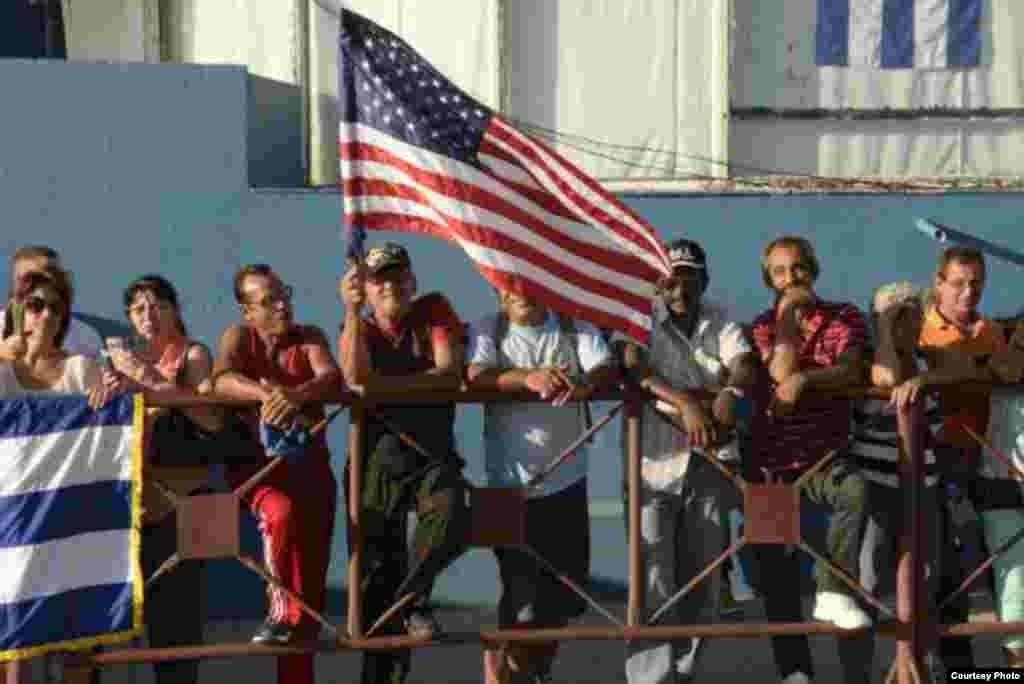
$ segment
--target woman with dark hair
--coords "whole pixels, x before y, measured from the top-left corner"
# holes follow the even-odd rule
[[[114,392],[103,384],[99,368],[94,361],[82,355],[72,355],[60,349],[68,328],[73,296],[73,287],[68,273],[55,267],[30,273],[16,281],[3,315],[3,340],[18,342],[10,346],[13,359],[0,359],[0,400],[8,400],[32,394],[83,394],[88,396],[90,405],[95,409],[105,405]],[[2,678],[7,682],[30,682],[39,677],[43,659],[32,661],[13,661],[2,664]]]
[[[148,398],[194,396],[198,388],[209,376],[212,365],[209,349],[188,337],[180,312],[177,294],[170,282],[158,275],[145,275],[133,281],[124,292],[124,307],[139,344],[127,346],[118,337],[106,340],[113,368],[103,373],[107,386],[117,391],[144,391]],[[210,467],[191,458],[189,441],[198,431],[219,432],[223,426],[223,413],[214,407],[196,407],[179,409],[148,408],[143,473],[141,566],[144,576],[149,578],[176,549],[176,519],[172,504],[157,488],[154,479],[182,497],[207,488]],[[186,560],[147,588],[146,606],[148,638],[152,648],[194,644],[202,642],[201,578],[202,562]],[[154,668],[158,684],[190,684],[198,681],[198,660],[190,659],[155,663]]]
[[[31,273],[17,282],[5,309],[3,320],[3,338],[20,339],[19,352],[13,360],[0,361],[0,398],[9,399],[26,394],[41,393],[77,393],[89,395],[91,406],[98,407],[106,403],[112,394],[101,382],[99,369],[94,362],[82,355],[72,355],[62,350],[61,346],[68,329],[73,290],[69,274],[61,269],[55,268]]]

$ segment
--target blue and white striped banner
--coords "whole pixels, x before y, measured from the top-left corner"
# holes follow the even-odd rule
[[[816,63],[821,66],[870,67],[888,69],[940,69],[979,66],[981,43],[980,24],[984,0],[817,0]]]
[[[143,585],[139,563],[143,401],[139,395],[119,397],[98,412],[91,411],[84,398],[75,396],[35,396],[0,402],[0,637],[0,660],[22,659],[53,651],[78,649],[135,638],[141,634]]]

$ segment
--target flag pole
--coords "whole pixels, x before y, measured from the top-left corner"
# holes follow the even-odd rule
[[[962,231],[954,229],[930,220],[918,217],[915,221],[915,227],[921,232],[940,243],[948,245],[958,245],[973,248],[983,253],[1024,268],[1024,254],[1015,251],[1003,246],[981,239]]]

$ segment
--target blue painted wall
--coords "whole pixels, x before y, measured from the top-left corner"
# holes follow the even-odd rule
[[[5,86],[0,145],[0,283],[8,282],[7,260],[21,244],[42,243],[57,247],[76,276],[78,311],[122,321],[120,290],[137,274],[156,271],[168,275],[179,287],[186,319],[194,335],[212,344],[239,315],[230,290],[231,276],[242,263],[269,261],[295,288],[298,317],[320,324],[334,340],[341,313],[334,286],[342,268],[341,199],[337,193],[294,190],[250,190],[247,169],[274,150],[253,151],[247,110],[248,76],[241,67],[177,65],[110,65],[0,60],[0,80]],[[720,195],[626,196],[625,201],[651,221],[667,239],[685,234],[701,241],[708,252],[712,274],[711,297],[731,303],[738,317],[747,321],[770,302],[759,275],[759,254],[765,242],[785,232],[813,239],[824,267],[819,287],[823,296],[865,303],[872,288],[899,277],[927,283],[940,249],[912,229],[913,216],[930,216],[1024,251],[1024,234],[1016,219],[1024,210],[1024,196],[1013,194],[965,194],[928,197],[889,195]],[[414,236],[400,237],[410,246],[423,290],[444,289],[467,321],[491,311],[494,295],[461,252],[447,243]],[[479,551],[472,562],[455,567],[438,586],[441,597],[486,601],[494,594],[494,565]],[[994,314],[1007,315],[1023,308],[1022,274],[1012,267],[993,263],[984,306]],[[614,430],[603,436],[591,459],[593,496],[615,498],[622,489]],[[619,520],[596,521],[614,541],[595,549],[595,572],[621,579],[625,566]],[[460,442],[472,477],[479,478],[480,409],[466,406],[460,410]],[[258,581],[236,583],[237,571],[218,563],[218,587],[230,586],[248,597],[253,612],[263,609]],[[330,431],[337,473],[344,458],[344,420]],[[332,585],[343,582],[344,534],[339,532]],[[227,612],[226,592],[216,592],[216,610]]]

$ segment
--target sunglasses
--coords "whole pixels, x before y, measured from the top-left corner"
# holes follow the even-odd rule
[[[29,297],[24,300],[24,306],[26,311],[36,315],[42,313],[44,309],[48,309],[52,314],[62,315],[64,311],[64,307],[61,302],[48,300],[40,297]]]

